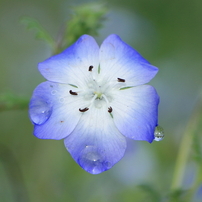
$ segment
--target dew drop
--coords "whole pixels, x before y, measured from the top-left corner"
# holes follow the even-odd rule
[[[104,103],[100,100],[95,100],[94,102],[94,106],[99,109],[102,108],[103,104]]]
[[[102,106],[102,104],[98,103],[95,105],[97,109],[98,107],[100,109]]]
[[[52,90],[51,93],[52,95],[56,95],[57,91],[56,90]]]
[[[64,103],[65,102],[65,98],[62,97],[59,99],[60,103]]]
[[[36,100],[32,100],[30,104],[30,108],[29,111],[30,117],[33,123],[40,125],[47,121],[50,116],[52,112],[52,110],[50,106],[46,101],[37,99]]]
[[[88,88],[93,88],[94,86],[95,85],[91,82],[90,82],[87,84]]]
[[[159,141],[163,140],[165,135],[164,136],[164,131],[162,127],[161,126],[157,126],[155,129],[154,136],[155,138],[154,139],[155,141]]]
[[[99,152],[97,147],[93,146],[89,145],[91,146],[86,146],[81,152],[81,154],[78,160],[78,162],[81,167],[88,172],[92,174],[98,174],[102,172],[111,168],[111,164],[108,162],[107,162],[103,153],[102,154]]]

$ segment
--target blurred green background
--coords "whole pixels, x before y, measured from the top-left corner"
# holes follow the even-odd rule
[[[80,168],[74,161],[64,147],[63,141],[45,140],[38,139],[32,135],[33,127],[29,120],[27,110],[17,110],[1,111],[0,116],[0,202],[16,201],[37,202],[41,201],[53,202],[57,201],[80,202],[123,202],[161,201],[158,194],[164,195],[164,201],[169,201],[169,193],[179,147],[195,105],[201,94],[202,88],[202,64],[201,60],[202,38],[202,0],[184,0],[173,1],[167,0],[111,0],[105,1],[108,9],[107,18],[96,39],[99,44],[111,33],[115,33],[142,54],[146,59],[159,68],[159,74],[150,82],[157,90],[161,99],[159,110],[159,124],[164,128],[166,136],[163,141],[150,144],[146,142],[129,141],[127,152],[123,159],[110,170],[98,175],[91,175]],[[11,92],[29,98],[36,86],[44,80],[37,69],[37,63],[42,61],[51,55],[51,50],[45,43],[34,38],[34,33],[26,31],[25,27],[19,22],[21,17],[28,16],[37,19],[52,36],[56,36],[63,23],[69,19],[72,12],[70,7],[91,1],[64,0],[0,0],[0,92]],[[195,174],[197,167],[193,159],[189,157],[183,178],[182,188],[186,189],[190,187],[195,179]],[[198,193],[192,201],[201,202],[202,194]],[[196,135],[201,136],[200,129],[197,125]]]

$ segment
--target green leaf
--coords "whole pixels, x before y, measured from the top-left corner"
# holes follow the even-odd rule
[[[200,132],[197,134],[198,133],[193,134],[193,138],[192,151],[193,158],[200,166],[202,163],[202,158],[201,143],[200,145],[201,141],[201,140],[199,136]]]
[[[27,17],[22,17],[20,21],[21,23],[25,25],[28,30],[34,30],[35,32],[35,37],[38,39],[42,40],[46,43],[52,47],[50,48],[54,49],[55,45],[55,41],[54,40],[49,34],[42,26],[38,21],[33,18]]]
[[[154,189],[154,186],[147,184],[144,184],[137,186],[143,191],[149,195],[150,201],[155,202],[161,201],[161,195],[158,191]]]
[[[106,8],[103,4],[99,3],[89,3],[83,5],[72,7],[73,13],[70,20],[68,20],[58,34],[58,37],[55,41],[38,21],[32,18],[28,17],[24,17],[21,19],[21,23],[25,24],[28,30],[34,30],[36,34],[35,35],[37,39],[40,39],[44,41],[51,47],[53,54],[57,54],[64,50],[66,48],[77,40],[80,36],[84,34],[88,34],[93,36],[97,36],[98,35],[98,31],[103,25],[103,23],[105,19],[105,14],[107,13],[107,9]]]
[[[176,189],[178,190],[172,191],[170,194],[169,192],[168,198],[167,196],[169,202],[184,202],[188,200],[186,200],[187,198],[188,190]]]
[[[193,158],[199,166],[200,167],[202,168],[202,139],[201,135],[202,125],[202,98],[200,98],[199,103],[197,106],[197,107],[196,111],[197,109],[196,119],[194,116],[195,120],[194,118],[196,125],[195,129],[194,131],[192,135],[193,135],[192,150],[192,156]]]
[[[67,22],[66,26],[64,39],[63,48],[65,48],[75,42],[80,36],[84,34],[88,34],[93,36],[97,36],[98,35],[98,31],[103,25],[103,23],[106,18],[105,17],[106,12],[107,14],[107,9],[102,4],[98,3],[88,3],[90,4],[86,4],[79,6],[73,8],[73,14],[71,19]]]

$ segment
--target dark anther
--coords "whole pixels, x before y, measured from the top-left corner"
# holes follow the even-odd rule
[[[112,111],[112,107],[109,107],[108,110],[109,113],[113,112]]]
[[[79,95],[77,93],[72,91],[71,89],[69,92],[71,95]]]
[[[118,82],[125,82],[125,79],[117,78],[118,80]]]
[[[92,65],[90,66],[89,67],[88,71],[92,71],[93,67]]]
[[[79,107],[79,111],[81,112],[85,112],[90,109],[86,107],[87,108],[80,109]]]

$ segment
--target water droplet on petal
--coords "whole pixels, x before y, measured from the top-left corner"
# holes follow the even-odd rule
[[[52,90],[51,93],[52,95],[56,95],[57,91],[56,90]]]
[[[97,147],[93,146],[86,146],[81,152],[81,154],[78,160],[79,165],[85,170],[90,173],[93,174],[98,174],[102,172],[111,168],[111,164],[108,162],[107,162],[103,153],[102,154],[99,152]]]
[[[59,99],[60,103],[64,103],[65,102],[65,98],[62,97]]]
[[[34,123],[40,125],[47,121],[50,116],[52,112],[52,108],[50,106],[46,101],[37,99],[31,102],[29,111],[30,117],[33,122]]]
[[[162,127],[161,126],[157,126],[155,129],[154,136],[155,138],[154,139],[155,141],[159,141],[163,140],[165,135],[164,136],[164,131]]]
[[[96,100],[95,99],[94,104],[95,107],[100,109],[101,107],[102,109],[103,104],[102,100]]]

